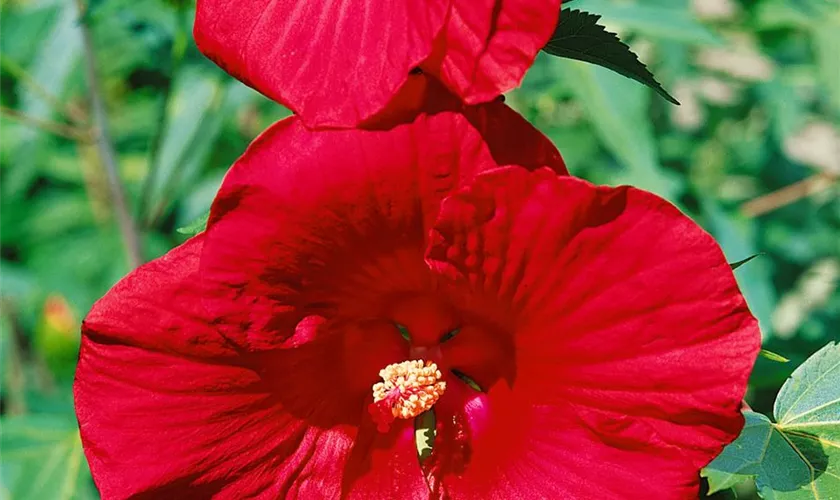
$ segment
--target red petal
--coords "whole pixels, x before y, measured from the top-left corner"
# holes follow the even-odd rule
[[[435,38],[442,29],[449,9],[450,0],[425,0],[421,2],[409,0],[362,1],[354,0],[198,0],[194,33],[199,49],[233,75],[297,112],[309,126],[353,127],[382,111],[391,101],[408,79],[410,71],[428,57]]]
[[[433,454],[424,465],[434,498],[454,498],[468,500],[482,500],[488,498],[555,498],[621,500],[631,498],[684,499],[697,498],[697,469],[688,475],[681,451],[661,442],[650,429],[644,429],[647,446],[625,449],[603,441],[580,417],[574,408],[563,404],[542,405],[533,403],[525,392],[500,383],[483,395],[465,387],[450,386],[435,408],[439,424]]]
[[[230,498],[256,494],[269,488],[283,459],[293,451],[285,442],[306,432],[305,427],[273,404],[257,373],[243,365],[236,352],[207,322],[198,302],[194,285],[203,236],[198,236],[161,258],[142,267],[117,284],[92,310],[83,325],[84,334],[74,388],[76,407],[83,443],[96,482],[104,498],[125,498],[135,495],[175,496],[188,490],[199,497],[215,494]]]
[[[438,40],[432,60],[425,62],[423,68],[439,77],[447,86],[469,103],[485,102],[519,85],[541,49],[545,46],[555,29],[560,11],[560,0],[482,0],[478,2],[454,2],[444,36]]]
[[[392,428],[387,434],[377,431],[374,422],[370,420],[363,422],[355,445],[347,462],[344,487],[344,498],[351,500],[375,500],[387,498],[414,500],[429,499],[429,490],[420,468],[415,442],[413,420],[398,419],[392,423]]]
[[[539,447],[557,446],[557,458],[572,449],[578,452],[576,469],[552,465],[541,478],[546,491],[580,472],[582,480],[598,476],[591,471],[614,466],[650,478],[650,482],[611,480],[605,483],[613,498],[660,495],[655,488],[684,493],[697,490],[698,471],[736,436],[742,424],[739,408],[759,345],[758,325],[747,308],[724,257],[714,240],[673,206],[651,194],[631,188],[598,188],[578,179],[558,177],[547,171],[533,172],[512,168],[481,174],[470,187],[444,201],[435,239],[426,256],[432,268],[494,304],[489,312],[505,309],[513,320],[516,368],[514,385],[524,416],[529,407],[540,416],[531,423],[543,434]],[[538,437],[527,434],[520,453],[527,454]],[[511,449],[513,439],[498,438],[498,453]],[[569,422],[568,429],[554,430],[553,418]],[[479,467],[475,474],[478,482],[487,471]]]
[[[219,326],[237,345],[257,350],[294,346],[311,338],[312,329],[300,326],[304,318],[371,318],[369,329],[395,329],[390,322],[377,324],[375,320],[387,316],[388,302],[395,294],[429,290],[429,273],[422,256],[428,230],[437,216],[441,199],[470,180],[477,172],[510,163],[532,168],[547,165],[565,173],[561,157],[549,142],[513,111],[497,102],[457,112],[444,110],[418,116],[414,122],[386,131],[337,130],[312,132],[294,118],[277,124],[256,140],[228,174],[213,207],[202,264],[205,305],[221,319]]]
[[[360,393],[347,389],[360,384],[338,373],[347,361],[344,350],[369,353],[369,359],[359,354],[352,359],[353,368],[370,371],[382,366],[367,331],[328,336],[296,349],[252,356],[238,350],[220,336],[200,304],[197,271],[204,238],[203,234],[130,274],[96,304],[82,326],[84,334],[74,391],[83,444],[95,479],[103,498],[301,498],[338,497],[347,481],[372,481],[368,490],[373,497],[387,496],[390,490],[375,490],[375,478],[384,475],[383,468],[360,472],[350,451],[369,442],[364,434],[355,445],[365,399],[369,397],[370,384]]]

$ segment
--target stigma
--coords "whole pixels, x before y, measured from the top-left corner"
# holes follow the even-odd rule
[[[380,432],[387,432],[389,426],[396,418],[407,419],[413,418],[432,408],[446,389],[446,382],[441,380],[442,375],[434,361],[411,360],[389,365],[380,371],[379,376],[384,380],[373,385],[373,404],[369,406],[369,411]]]

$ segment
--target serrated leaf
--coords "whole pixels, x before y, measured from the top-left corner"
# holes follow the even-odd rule
[[[760,253],[758,253],[739,261],[730,264],[731,269],[734,270],[749,262],[760,255],[763,255]]]
[[[777,398],[774,408],[775,424],[765,416],[752,412],[745,412],[746,425],[740,436],[703,470],[702,475],[708,478],[712,492],[728,488],[750,477],[754,477],[760,494],[764,499],[783,500],[833,500],[840,497],[840,344],[830,343],[803,363],[784,384]]]
[[[671,103],[679,105],[679,102],[666,91],[644,64],[640,62],[636,54],[614,34],[598,23],[601,16],[575,9],[576,10],[564,10],[561,14],[559,22],[552,37],[543,49],[547,53],[559,57],[583,61],[601,66],[641,83],[653,89]]]
[[[193,236],[205,230],[207,223],[209,219],[209,211],[193,221],[187,225],[176,230],[178,233],[183,234],[190,236]]]

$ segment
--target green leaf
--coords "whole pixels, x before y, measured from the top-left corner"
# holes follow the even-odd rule
[[[239,83],[220,80],[217,74],[194,68],[189,68],[182,71],[175,80],[159,150],[153,161],[156,166],[150,174],[150,193],[146,216],[149,221],[157,220],[187,191],[194,188],[217,143],[218,138],[222,132],[225,118],[230,116],[247,104],[259,98],[259,94]]]
[[[826,16],[825,20],[819,23],[811,23],[813,44],[818,57],[817,64],[824,87],[828,92],[828,96],[836,114],[840,114],[840,60],[837,56],[837,49],[840,45],[840,13],[835,12],[834,16]]]
[[[172,95],[167,110],[159,147],[154,158],[147,182],[151,183],[148,209],[150,213],[144,214],[150,220],[158,216],[172,203],[179,186],[193,183],[220,131],[219,116],[227,87],[215,74],[197,69],[188,68],[178,74],[173,83]]]
[[[31,270],[17,263],[0,258],[0,268],[2,268],[2,273],[0,273],[0,287],[4,297],[12,297],[22,299],[33,294],[36,290],[38,285],[37,281]]]
[[[484,392],[482,388],[473,379],[461,372],[457,370],[453,369],[452,373],[460,379],[467,385],[476,391],[480,392]]]
[[[764,481],[781,489],[795,489],[810,482],[810,471],[767,417],[759,413],[744,411],[745,426],[737,439],[724,449],[723,453],[719,456],[702,471],[701,475],[709,480],[711,493],[730,488],[751,477],[762,477]],[[791,466],[782,466],[788,462]]]
[[[754,477],[762,498],[776,500],[835,499],[840,491],[840,344],[830,343],[803,363],[784,384],[777,398],[774,408],[775,424],[763,415],[749,411],[745,412],[746,424],[740,436],[701,472],[708,478],[711,492],[728,488],[750,477]]]
[[[28,38],[34,34],[22,32],[14,38],[37,40],[38,51],[29,65],[21,64],[31,79],[50,95],[61,96],[67,86],[73,71],[81,54],[81,38],[78,30],[76,9],[72,2],[66,2],[56,14],[54,22],[48,32],[34,39]],[[3,126],[4,148],[16,145],[11,152],[12,160],[4,176],[2,187],[2,195],[11,199],[20,196],[25,196],[27,186],[34,181],[39,172],[39,165],[49,157],[45,145],[49,139],[39,128],[4,120]],[[18,111],[28,116],[39,119],[52,119],[54,112],[49,103],[37,93],[21,85]],[[13,33],[4,33],[4,39]]]
[[[193,236],[205,230],[207,223],[209,219],[210,212],[208,212],[191,222],[187,225],[183,227],[177,229],[177,233],[184,234],[189,236]]]
[[[424,461],[432,454],[436,433],[436,417],[433,410],[428,410],[415,418],[415,443],[420,461]]]
[[[714,200],[706,199],[702,204],[702,212],[705,217],[707,228],[717,240],[726,255],[751,255],[759,253],[756,243],[759,231],[756,219],[750,219],[724,211]],[[750,265],[742,268],[736,274],[737,282],[754,316],[758,319],[763,338],[767,338],[771,333],[772,315],[776,307],[777,299],[775,288],[772,281],[770,266],[774,263],[767,259],[761,259]]]
[[[2,423],[2,442],[3,456],[2,479],[4,487],[14,494],[13,498],[52,499],[58,500],[81,499],[93,499],[97,497],[82,450],[79,434],[73,416],[49,415],[30,415],[18,417],[3,418]]]
[[[765,349],[761,349],[759,353],[760,356],[772,361],[783,363],[788,363],[790,360],[787,358],[769,350]]]
[[[751,256],[739,261],[730,264],[730,266],[733,271],[737,269],[743,265],[749,262],[760,255],[763,255],[760,253],[756,253],[758,254],[751,255]]]
[[[623,169],[611,177],[610,184],[629,184],[651,191],[672,201],[677,201],[679,185],[672,181],[661,168],[652,124],[648,117],[650,93],[643,88],[626,79],[617,78],[604,68],[580,63],[564,64],[554,60],[564,78],[573,83],[569,88],[582,107],[601,141],[617,159]]]
[[[800,367],[796,369],[780,391],[774,406],[774,414],[778,422],[788,430],[806,431],[825,430],[828,426],[840,440],[840,345],[832,342],[806,360]]]
[[[622,42],[616,34],[606,31],[606,27],[597,23],[601,16],[578,10],[564,10],[553,35],[543,50],[555,56],[582,61],[602,66],[641,83],[653,89],[670,102],[674,104],[680,104],[656,80],[653,75],[626,44]]]

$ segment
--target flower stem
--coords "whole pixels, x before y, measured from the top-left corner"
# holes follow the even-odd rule
[[[21,123],[34,127],[40,130],[54,134],[66,138],[83,142],[89,142],[91,138],[86,130],[80,128],[75,126],[57,122],[28,115],[4,106],[0,106],[0,115],[6,116]]]
[[[757,217],[773,211],[777,209],[795,202],[803,198],[814,195],[831,188],[837,185],[838,177],[825,173],[818,173],[807,178],[765,195],[761,196],[743,204],[741,208],[742,213],[748,217]]]
[[[117,156],[109,133],[107,113],[100,89],[97,74],[95,56],[91,32],[87,20],[84,15],[86,8],[82,0],[76,0],[80,28],[83,40],[83,48],[85,63],[85,74],[90,95],[91,107],[91,118],[93,129],[93,138],[107,177],[107,182],[126,252],[129,265],[134,268],[140,265],[143,261],[139,234],[134,220],[128,208],[125,193],[118,173]]]

